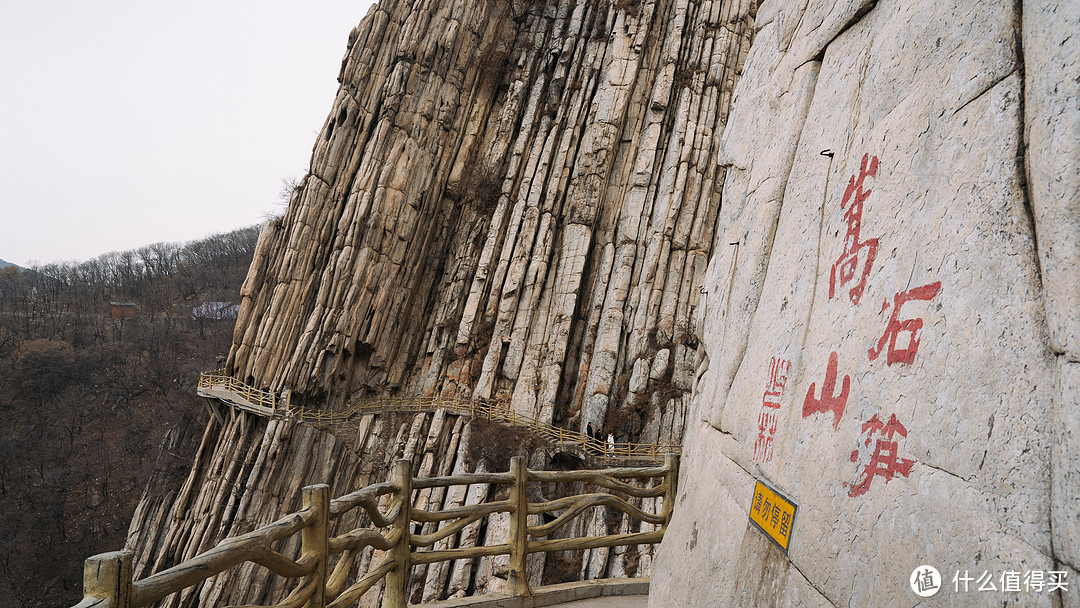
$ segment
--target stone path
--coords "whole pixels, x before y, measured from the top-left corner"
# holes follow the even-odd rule
[[[566,608],[646,608],[648,605],[648,596],[644,595],[637,595],[635,596],[617,596],[592,598],[555,605]]]
[[[597,579],[551,585],[535,588],[532,596],[526,598],[503,596],[478,596],[431,602],[422,605],[427,608],[514,608],[539,607],[592,608],[645,608],[648,604],[649,578],[636,578],[634,579]]]

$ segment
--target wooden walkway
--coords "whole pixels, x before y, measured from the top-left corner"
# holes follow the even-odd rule
[[[378,398],[360,401],[342,410],[321,410],[291,407],[288,391],[278,394],[249,386],[219,371],[202,373],[198,386],[198,394],[204,397],[218,399],[236,408],[266,417],[288,417],[304,422],[341,423],[367,414],[433,412],[440,409],[459,415],[481,417],[528,428],[539,437],[561,451],[570,452],[586,459],[609,463],[632,462],[659,462],[668,454],[681,454],[681,445],[672,443],[649,444],[608,442],[520,415],[503,402],[472,401],[426,397],[398,398]]]
[[[144,608],[170,595],[194,587],[192,595],[208,605],[217,605],[225,589],[204,587],[208,579],[240,565],[257,564],[282,577],[292,590],[277,607],[347,608],[356,604],[370,589],[382,594],[381,607],[407,608],[412,566],[507,555],[508,567],[504,595],[488,603],[450,601],[441,606],[462,608],[533,607],[600,599],[578,607],[602,608],[613,605],[602,596],[640,594],[645,581],[589,581],[531,589],[528,570],[530,554],[660,543],[673,514],[678,481],[679,456],[668,455],[661,466],[562,471],[529,470],[523,457],[512,457],[509,471],[414,479],[411,460],[397,460],[390,481],[373,484],[332,500],[328,484],[304,486],[302,509],[244,534],[229,538],[190,559],[135,581],[132,575],[133,552],[129,550],[97,554],[84,562],[84,599],[74,608]],[[500,492],[490,492],[484,502],[431,511],[414,507],[420,492],[478,484],[501,486]],[[601,507],[623,513],[632,531],[580,537],[573,535],[574,523]],[[506,542],[490,545],[456,546],[452,539],[469,525],[506,525]],[[583,483],[589,492],[535,503],[529,500],[528,484]],[[335,535],[336,522],[344,520],[360,527]],[[505,514],[503,524],[495,524],[490,516]]]

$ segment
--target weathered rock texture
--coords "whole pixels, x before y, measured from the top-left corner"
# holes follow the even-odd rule
[[[910,573],[923,563],[935,566],[945,578],[942,591],[926,605],[1079,605],[1076,584],[1080,553],[1080,350],[1080,37],[1080,5],[1074,2],[782,2],[768,0],[742,9],[756,16],[753,41],[718,154],[727,171],[720,202],[716,242],[706,276],[702,342],[708,362],[694,389],[685,436],[682,494],[654,567],[650,606],[907,606],[920,602],[909,586]],[[800,504],[787,556],[748,523],[755,479],[763,479]],[[1033,591],[1022,580],[1028,571],[1067,572],[1068,592]],[[989,575],[998,592],[954,589],[953,574]],[[1019,572],[1020,591],[1002,592],[1002,576]]]
[[[338,496],[362,486],[373,462],[383,462],[386,456],[376,453],[366,462],[349,451],[341,441],[310,426],[299,427],[282,421],[271,421],[241,413],[220,426],[212,418],[204,434],[191,474],[181,488],[156,488],[152,483],[134,514],[127,545],[136,552],[135,578],[141,578],[211,549],[224,537],[242,534],[300,508],[300,488],[311,483],[329,483]],[[275,591],[266,570],[250,565],[229,577],[221,576],[162,601],[163,606],[227,605],[262,601]],[[379,439],[391,440],[385,434]]]
[[[293,390],[331,408],[368,393],[443,394],[509,399],[516,410],[545,420],[602,423],[606,409],[629,401],[662,404],[691,385],[697,344],[695,318],[702,276],[712,247],[723,169],[714,162],[733,82],[746,50],[748,18],[712,2],[489,2],[384,2],[355,30],[341,73],[342,89],[314,151],[311,170],[282,221],[263,234],[247,285],[228,368],[240,377]]]
[[[264,228],[246,284],[227,369],[253,385],[292,390],[293,402],[335,410],[369,395],[436,395],[506,400],[520,413],[569,428],[612,431],[620,441],[679,442],[684,424],[683,394],[691,388],[699,356],[701,286],[713,245],[725,170],[716,157],[734,85],[749,47],[751,16],[719,2],[585,0],[578,2],[383,0],[352,33],[339,77],[342,86],[313,151],[311,167],[282,219]],[[331,482],[334,496],[386,477],[393,457],[412,456],[419,475],[472,470],[465,457],[469,425],[421,414],[415,420],[367,419],[351,448],[313,428],[249,420],[246,436],[237,422],[209,430],[199,463],[180,495],[146,500],[134,523],[131,545],[146,549],[142,564],[168,565],[298,506],[298,490],[305,483]],[[507,573],[505,558],[413,570],[413,600],[498,590]],[[648,572],[650,550],[603,549],[555,564],[558,574],[593,578]],[[260,573],[249,571],[220,578],[176,602],[246,602],[272,598],[278,591]],[[446,508],[483,499],[490,489],[481,487],[418,498]],[[504,525],[469,528],[446,544],[497,543]],[[572,532],[591,534],[627,527],[600,510]],[[544,453],[536,452],[531,466],[545,467]]]

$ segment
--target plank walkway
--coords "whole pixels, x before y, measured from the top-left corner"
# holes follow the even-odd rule
[[[520,415],[503,402],[474,401],[428,397],[376,398],[361,401],[341,410],[322,410],[291,407],[289,391],[280,394],[252,387],[219,371],[203,373],[200,377],[197,392],[201,396],[220,400],[236,408],[266,417],[288,417],[302,422],[323,423],[342,423],[363,415],[385,413],[410,413],[433,412],[440,409],[459,415],[481,417],[527,428],[541,438],[561,451],[571,452],[585,459],[609,463],[634,462],[659,462],[667,454],[681,454],[681,445],[672,443],[649,444],[608,442]]]

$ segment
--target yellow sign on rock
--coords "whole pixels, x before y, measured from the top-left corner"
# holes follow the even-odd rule
[[[797,505],[762,482],[757,481],[751,506],[750,515],[750,521],[776,543],[786,554],[792,533]]]

